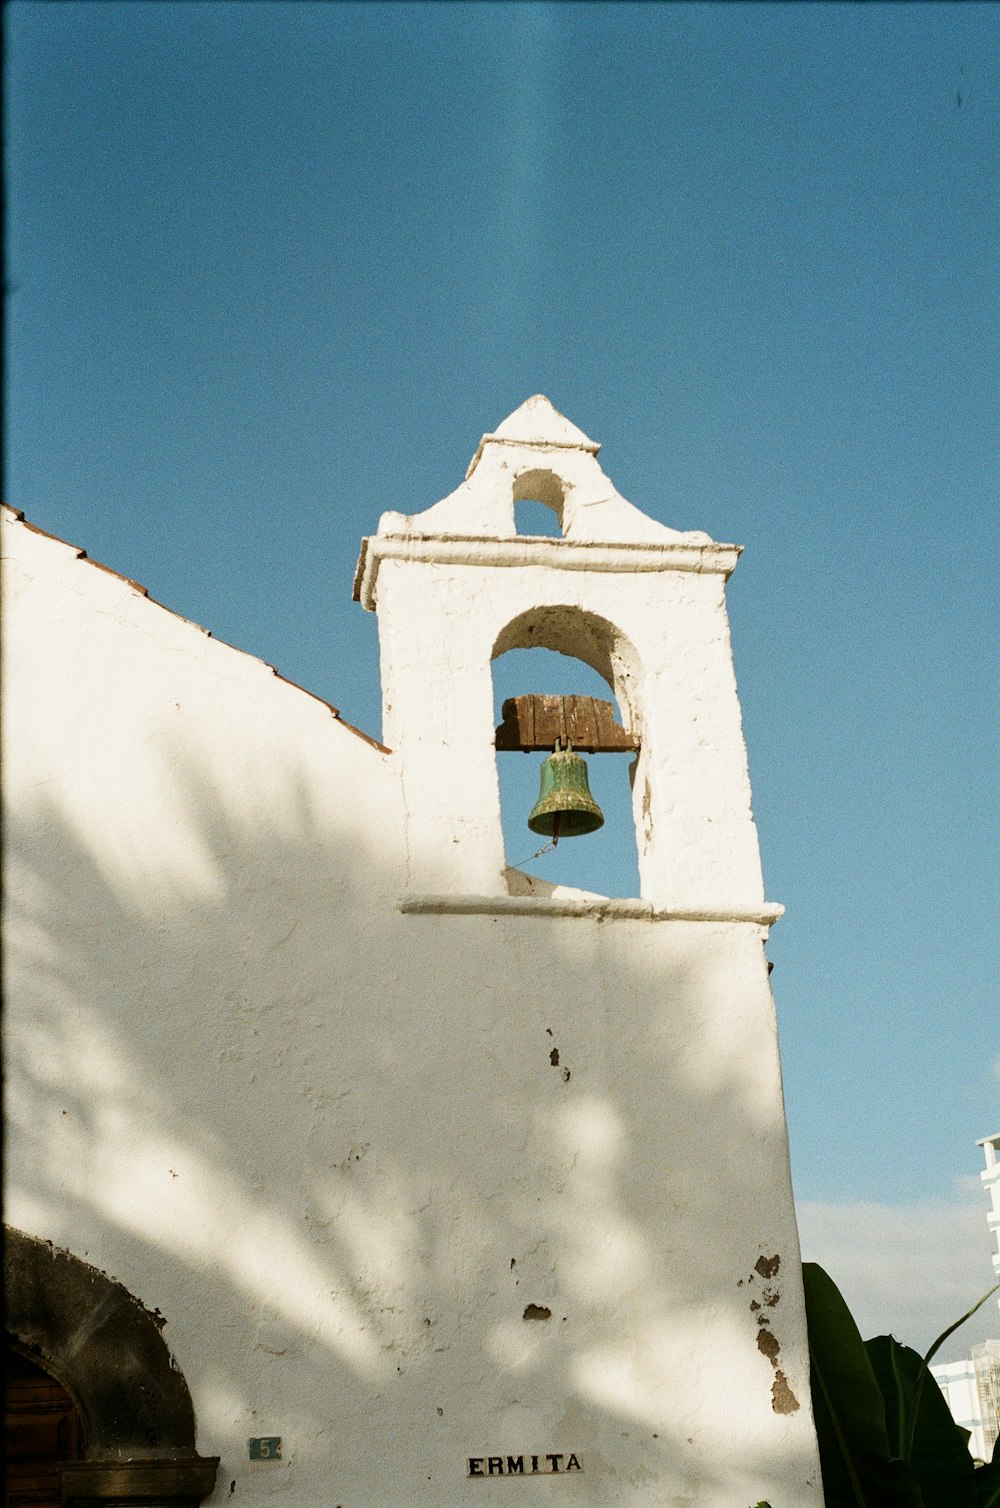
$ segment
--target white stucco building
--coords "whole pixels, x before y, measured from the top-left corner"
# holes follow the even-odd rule
[[[764,942],[781,909],[764,897],[724,597],[739,549],[656,523],[621,497],[597,464],[597,446],[539,397],[482,439],[462,486],[414,518],[388,512],[362,545],[354,594],[379,620],[384,711],[381,742],[358,734],[329,706],[151,601],[142,590],[5,511],[4,769],[7,846],[7,1197],[16,1345],[62,1381],[82,1413],[87,1458],[63,1473],[67,1501],[284,1503],[290,1508],[460,1508],[492,1494],[591,1505],[818,1508],[821,1498],[776,1032]],[[559,890],[507,868],[500,823],[491,664],[508,650],[538,644],[584,660],[604,677],[637,758],[632,793],[642,895],[606,898]],[[556,512],[561,538],[518,537],[513,505],[531,497]]]
[[[996,1279],[1000,1282],[1000,1132],[992,1136],[982,1139],[977,1143],[983,1150],[985,1166],[980,1175],[989,1203],[987,1218],[989,1228],[998,1247],[992,1254],[992,1263]]]
[[[932,1365],[930,1370],[941,1388],[954,1418],[961,1427],[970,1431],[970,1447],[974,1458],[989,1461],[1000,1433],[1000,1340],[989,1340],[973,1349],[971,1357],[955,1362]],[[985,1166],[980,1175],[989,1200],[987,1219],[991,1233],[1000,1246],[1000,1132],[976,1143],[983,1149]],[[996,1280],[1000,1282],[1000,1248],[991,1255]]]
[[[955,1422],[969,1432],[969,1448],[973,1458],[979,1461],[990,1461],[1000,1432],[998,1421],[998,1406],[1000,1402],[1000,1340],[988,1340],[973,1348],[971,1357],[956,1362],[933,1365],[930,1369],[945,1398]]]

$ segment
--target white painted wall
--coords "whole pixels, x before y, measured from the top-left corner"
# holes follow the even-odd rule
[[[724,570],[619,570],[609,547],[719,554],[704,538],[665,532],[609,490],[604,526],[595,455],[536,404],[481,450],[484,510],[465,526],[483,559],[461,564],[385,556],[360,590],[379,603],[389,755],[360,738],[319,702],[141,596],[133,587],[5,514],[8,1065],[7,1220],[102,1267],[168,1320],[164,1333],[193,1391],[202,1453],[223,1456],[215,1502],[391,1508],[478,1503],[493,1493],[590,1504],[800,1508],[821,1503],[776,1036],[763,945],[766,923],[722,594]],[[642,720],[651,817],[641,907],[536,900],[504,872],[492,751],[489,656],[512,613],[577,606],[617,622],[612,671],[622,708]],[[488,541],[502,539],[489,505],[508,504],[526,447],[536,468],[564,467],[570,517],[604,555],[596,570],[538,560],[490,566]],[[529,1485],[467,1478],[469,1457],[577,1452],[583,1472]],[[463,534],[461,509],[449,499],[449,530],[384,520],[381,539]],[[249,1466],[248,1436],[282,1436],[283,1462]]]

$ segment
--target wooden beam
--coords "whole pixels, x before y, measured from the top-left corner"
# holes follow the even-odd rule
[[[551,752],[558,741],[563,748],[570,741],[575,749],[585,753],[634,752],[639,748],[638,740],[616,721],[614,705],[609,701],[583,696],[525,695],[506,700],[502,706],[503,720],[496,731],[496,747],[498,751]]]

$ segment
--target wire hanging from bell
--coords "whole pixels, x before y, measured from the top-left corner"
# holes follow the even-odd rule
[[[552,851],[557,847],[559,839],[559,818],[557,815],[554,824],[552,839],[534,854],[515,862],[511,867],[519,869],[523,864],[528,863]]]

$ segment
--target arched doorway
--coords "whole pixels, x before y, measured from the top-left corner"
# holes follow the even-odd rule
[[[60,1386],[78,1414],[82,1451],[56,1459],[61,1494],[54,1502],[95,1508],[104,1503],[127,1503],[130,1507],[196,1508],[213,1490],[219,1458],[198,1456],[195,1446],[195,1416],[187,1385],[161,1334],[162,1322],[121,1285],[69,1252],[5,1226],[4,1273],[7,1333],[14,1352]],[[23,1508],[48,1508],[49,1499],[27,1497]],[[69,1422],[62,1433],[71,1444],[75,1427]]]
[[[69,1393],[46,1370],[16,1350],[9,1336],[5,1336],[4,1355],[5,1388],[4,1407],[5,1463],[4,1508],[62,1508],[61,1464],[82,1459],[84,1446],[82,1418]]]

